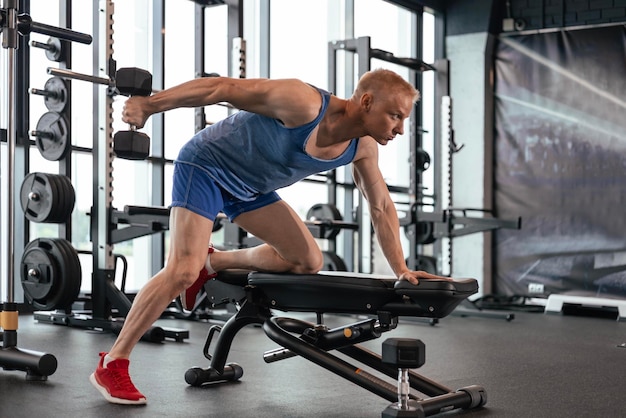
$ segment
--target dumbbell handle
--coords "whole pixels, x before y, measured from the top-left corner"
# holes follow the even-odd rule
[[[409,410],[409,402],[410,388],[409,377],[408,373],[409,369],[401,368],[398,374],[398,404],[401,410]]]

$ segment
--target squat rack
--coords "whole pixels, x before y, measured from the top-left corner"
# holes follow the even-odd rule
[[[15,260],[14,256],[15,236],[14,228],[15,224],[15,150],[18,136],[17,119],[17,88],[24,85],[18,77],[21,73],[17,71],[17,63],[20,58],[18,51],[23,44],[21,36],[26,36],[32,32],[49,35],[65,40],[87,44],[92,42],[92,36],[69,30],[34,22],[27,13],[19,14],[19,0],[4,0],[0,9],[0,33],[2,37],[2,47],[7,50],[6,68],[7,118],[6,140],[7,144],[7,215],[6,222],[7,244],[6,248],[7,270],[6,283],[7,295],[0,314],[1,339],[3,343],[0,353],[0,366],[6,369],[26,371],[26,380],[45,380],[57,370],[57,359],[51,354],[17,348],[18,310],[15,301]]]
[[[371,59],[378,59],[408,68],[412,72],[415,86],[419,89],[421,85],[421,79],[420,74],[426,71],[438,71],[438,98],[447,93],[447,60],[440,60],[433,64],[428,64],[417,58],[397,57],[393,53],[371,47],[371,39],[368,35],[354,39],[333,41],[329,42],[329,56],[328,60],[329,70],[329,91],[337,91],[337,52],[342,50],[356,54],[358,58],[357,71],[359,78],[371,69]],[[390,186],[390,190],[404,192],[419,200],[422,194],[422,186],[420,173],[417,169],[417,159],[416,150],[422,146],[419,111],[414,114],[411,119],[410,140],[410,154],[411,176],[409,190]],[[349,266],[349,268],[358,267],[358,271],[366,273],[372,272],[373,264],[369,256],[372,252],[371,245],[372,232],[369,219],[364,219],[362,196],[358,204],[359,233],[357,245],[359,257],[359,266]],[[410,233],[409,236],[411,249],[409,257],[409,267],[415,268],[418,258],[414,249],[417,248],[416,233]],[[355,202],[351,193],[346,193],[344,203],[344,213],[350,213],[354,207]],[[355,244],[352,237],[347,237],[344,243],[344,254],[353,254]],[[336,204],[337,182],[332,180],[329,192],[329,202]],[[348,170],[345,177],[349,179],[343,187],[349,188],[355,186]],[[369,258],[369,263],[363,262],[364,257]],[[348,257],[348,262],[352,261]]]

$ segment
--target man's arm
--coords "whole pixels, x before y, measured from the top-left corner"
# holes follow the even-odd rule
[[[274,80],[264,79],[241,79],[222,77],[207,77],[192,80],[147,97],[133,96],[126,101],[122,116],[123,121],[141,128],[152,114],[163,112],[173,109],[184,107],[201,107],[227,101],[238,109],[245,110],[281,120],[288,127],[299,126],[312,120],[318,115],[321,102],[321,96],[312,86],[295,79]]]
[[[368,202],[373,226],[383,253],[394,273],[400,280],[407,280],[414,284],[418,284],[418,279],[448,279],[442,276],[438,276],[422,271],[412,271],[407,267],[400,240],[400,227],[399,220],[395,206],[392,200],[378,164],[378,144],[371,138],[365,137],[360,140],[358,154],[353,163],[353,174],[355,183]]]

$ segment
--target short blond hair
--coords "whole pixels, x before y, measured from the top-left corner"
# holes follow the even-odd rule
[[[420,93],[415,87],[395,72],[387,69],[379,68],[367,72],[361,77],[354,92],[354,96],[360,98],[365,92],[380,92],[384,94],[394,93],[399,94],[406,94],[411,97],[414,103],[420,99]]]

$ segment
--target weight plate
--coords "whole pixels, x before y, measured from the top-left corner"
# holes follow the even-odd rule
[[[25,217],[31,221],[41,223],[62,223],[67,221],[71,215],[75,204],[75,191],[68,176],[42,173],[30,173],[25,178],[22,184],[20,192],[20,201]]]
[[[44,222],[48,219],[52,209],[52,196],[53,192],[47,179],[44,173],[30,173],[25,178],[21,186],[20,197],[21,206],[26,218],[34,222]]]
[[[45,54],[48,59],[52,61],[57,62],[63,61],[64,55],[64,48],[60,39],[52,37],[48,39],[47,44],[52,48],[46,49]]]
[[[340,221],[343,219],[338,209],[334,205],[327,203],[314,204],[307,212],[306,217],[307,220],[316,221],[314,220],[325,221]]]
[[[53,240],[55,244],[63,255],[64,263],[61,264],[62,272],[64,278],[62,291],[59,293],[59,297],[56,303],[55,309],[65,308],[69,308],[74,301],[78,298],[82,281],[82,271],[78,254],[70,242],[64,239],[59,238]]]
[[[421,173],[422,172],[426,171],[430,166],[431,162],[430,156],[424,149],[420,148],[419,147],[416,151],[416,170]]]
[[[48,221],[50,223],[63,223],[69,220],[75,204],[75,192],[70,180],[67,176],[61,175],[48,174],[47,176],[48,180],[52,186],[53,190],[56,188],[56,194],[53,195],[53,209],[56,208],[51,215]]]
[[[44,104],[49,111],[56,112],[63,112],[67,106],[68,100],[68,94],[66,82],[61,77],[53,77],[48,79],[44,86],[44,90],[51,94],[44,97]]]
[[[37,310],[45,310],[60,309],[70,307],[72,302],[77,299],[80,291],[82,273],[78,254],[69,241],[60,238],[54,239],[41,238],[30,242],[26,247],[22,258],[21,269],[22,285],[26,297]]]
[[[438,274],[436,264],[437,266],[437,261],[435,257],[419,255],[417,260],[417,264],[416,269],[424,271],[433,274]]]
[[[21,264],[22,280],[22,284],[24,291],[26,297],[36,309],[52,309],[54,304],[53,300],[58,292],[58,288],[63,275],[59,265],[60,255],[54,246],[51,245],[49,239],[36,239],[28,244],[25,249]],[[38,274],[31,274],[34,270]]]
[[[340,228],[332,225],[334,221],[342,221],[342,217],[338,209],[334,205],[327,203],[314,204],[306,213],[306,220],[310,222],[320,222],[324,224],[324,230],[322,238],[330,240],[334,239],[340,231]]]
[[[63,203],[63,199],[62,192],[59,187],[58,182],[55,175],[51,174],[44,174],[46,181],[47,181],[52,192],[51,197],[51,208],[49,217],[46,219],[46,223],[59,223],[60,213],[62,209]]]
[[[35,245],[34,247],[27,247],[22,258],[22,285],[26,295],[30,301],[46,298],[51,292],[52,283],[54,283],[59,274],[59,270],[58,265],[49,252]]]
[[[327,251],[323,251],[323,259],[324,265],[322,270],[329,271],[347,271],[347,267],[343,259],[334,252]]]
[[[69,148],[68,133],[68,123],[64,116],[56,112],[47,112],[42,115],[37,124],[36,131],[52,135],[51,139],[40,135],[35,137],[35,143],[41,154],[44,158],[50,161],[57,161],[65,156]]]
[[[75,190],[73,186],[69,177],[65,176],[59,176],[62,181],[63,186],[64,190],[64,200],[66,204],[63,213],[63,221],[65,222],[69,221],[69,217],[70,218],[76,203],[76,195]]]
[[[418,244],[425,245],[435,243],[436,239],[434,235],[434,223],[426,221],[417,221],[417,234],[416,239]]]

